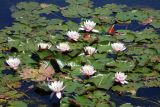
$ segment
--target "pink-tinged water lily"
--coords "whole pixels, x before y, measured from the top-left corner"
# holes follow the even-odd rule
[[[70,50],[70,45],[69,47],[68,43],[58,43],[60,44],[56,46],[57,48],[58,49],[60,50],[58,51],[65,52]]]
[[[125,73],[117,72],[115,75],[115,81],[122,84],[127,84],[129,82],[126,81],[127,75],[123,74]]]
[[[55,82],[50,82],[52,83],[48,84],[48,86],[53,92],[51,94],[50,98],[52,98],[55,93],[56,93],[57,98],[59,98],[59,100],[62,96],[62,91],[64,90],[65,86],[63,86],[63,82],[59,81],[53,81]]]
[[[122,51],[124,51],[126,48],[124,44],[122,43],[114,43],[112,44],[111,45],[112,49],[117,52]]]
[[[16,70],[21,62],[20,59],[12,57],[10,57],[7,61],[6,59],[6,63],[12,68]]]
[[[84,48],[85,53],[88,55],[94,55],[92,54],[96,53],[97,50],[93,47],[89,46],[88,46]]]
[[[78,32],[74,31],[69,31],[68,30],[67,35],[70,40],[78,41],[78,40],[80,36],[80,34]]]
[[[90,76],[94,74],[96,71],[93,66],[89,65],[84,65],[81,69],[82,74],[87,75],[85,76]]]
[[[51,48],[52,45],[48,43],[39,43],[38,46],[40,49],[47,49]]]
[[[82,27],[78,29],[81,30],[83,30],[88,32],[92,32],[90,31],[95,32],[96,32],[96,33],[100,31],[97,30],[93,28],[96,26],[96,23],[92,21],[88,20],[84,22],[84,25],[80,26]]]

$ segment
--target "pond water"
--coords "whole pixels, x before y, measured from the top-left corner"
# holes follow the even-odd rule
[[[119,4],[123,4],[134,7],[143,7],[152,8],[160,10],[160,1],[158,0],[137,0],[139,1],[135,0],[93,0],[94,2],[94,6],[97,7],[104,6],[102,5],[113,3]],[[0,24],[0,28],[4,28],[6,26],[11,26],[13,21],[13,18],[11,16],[11,9],[14,8],[15,5],[20,2],[26,1],[30,2],[28,1],[35,1],[35,0],[1,0],[0,3],[0,19],[1,17]],[[55,4],[63,7],[64,6],[68,4],[64,2],[66,0],[45,0],[45,3],[53,3]],[[44,0],[36,0],[37,3],[38,2],[44,3]],[[56,17],[54,16],[49,16],[52,17]]]
[[[120,106],[122,104],[126,103],[130,103],[135,106],[148,107],[159,107],[160,105],[160,95],[160,88],[158,87],[152,87],[148,88],[142,88],[138,89],[137,94],[136,92],[136,97],[130,97],[130,95],[120,95],[117,93],[111,91],[107,92],[111,97],[111,101],[112,99],[116,104],[116,106]],[[14,10],[16,4],[20,2],[27,1],[27,2],[32,1],[34,1],[42,3],[53,3],[61,7],[63,7],[67,5],[68,4],[64,1],[66,0],[0,0],[0,29],[2,29],[6,27],[7,26],[12,26],[12,22],[15,20],[11,17],[11,13],[13,9]],[[93,0],[94,8],[104,6],[105,4],[109,4],[113,3],[118,4],[124,4],[128,6],[130,6],[134,8],[139,8],[143,7],[148,8],[152,8],[158,10],[160,10],[160,0]],[[22,86],[19,88],[18,89],[26,94],[31,97],[32,101],[34,101],[38,103],[40,103],[40,102],[48,107],[52,106],[51,102],[48,100],[50,96],[50,92],[48,93],[43,94],[43,92],[41,92],[41,90],[33,88],[29,89],[27,89],[35,83],[31,82],[26,82],[22,81]],[[49,19],[59,18],[65,20],[71,20],[75,22],[79,23],[82,21],[78,18],[66,18],[61,14],[57,12],[58,13],[51,14],[45,15],[47,14],[42,14],[40,15],[44,16]],[[148,27],[148,25],[146,26],[139,25],[139,23],[135,21],[133,21],[128,27],[129,30],[138,31],[136,30],[142,30]],[[116,27],[114,28],[118,30],[121,29],[125,29],[126,27],[126,25],[120,25],[122,24],[114,26]],[[37,105],[36,104],[32,104],[28,106],[31,107],[37,107]],[[10,72],[9,70],[6,72],[4,73],[10,74]],[[27,97],[24,97],[23,100],[28,99]],[[53,103],[58,102],[58,100],[57,98],[55,102]],[[54,104],[54,107],[59,106]],[[137,28],[138,25],[138,29]]]

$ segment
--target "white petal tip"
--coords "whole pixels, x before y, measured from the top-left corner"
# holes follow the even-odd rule
[[[59,93],[56,93],[57,98],[61,99],[62,95],[61,92],[57,92]]]
[[[79,28],[79,30],[86,30],[83,28]]]
[[[93,29],[92,32],[99,33],[99,31],[95,29]]]

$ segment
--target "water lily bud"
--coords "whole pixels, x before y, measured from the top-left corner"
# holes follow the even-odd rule
[[[111,28],[110,26],[107,32],[107,34],[112,35],[112,36],[115,35],[115,30],[114,26],[116,25],[112,25]]]
[[[91,37],[89,33],[84,33],[83,35],[83,39],[84,41],[88,41],[92,38]]]

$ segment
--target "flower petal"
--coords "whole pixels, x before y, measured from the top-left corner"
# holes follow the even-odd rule
[[[59,98],[59,100],[62,96],[61,92],[57,92],[59,93],[56,93],[57,98]]]
[[[98,33],[99,31],[95,29],[93,29],[92,32]]]
[[[78,29],[80,30],[86,30],[82,27],[80,28]]]

